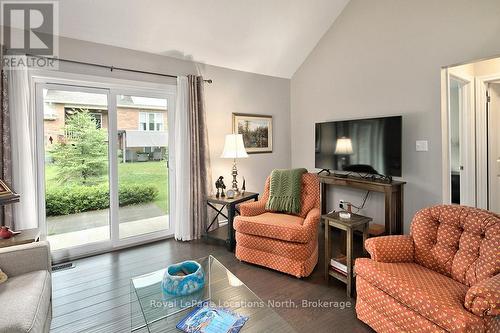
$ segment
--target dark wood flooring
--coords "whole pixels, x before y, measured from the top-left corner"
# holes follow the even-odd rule
[[[199,241],[184,243],[173,239],[77,260],[75,268],[53,273],[53,317],[51,331],[55,333],[88,332],[128,332],[130,328],[130,278],[164,268],[167,264],[193,258],[198,258],[211,254],[219,260],[264,301],[273,300],[279,302],[293,301],[299,308],[283,307],[274,310],[299,332],[373,332],[368,326],[357,320],[354,307],[355,300],[346,296],[344,284],[333,279],[327,284],[323,277],[323,242],[320,240],[320,260],[311,277],[300,279],[268,269],[238,261],[231,252],[227,251],[223,246]],[[338,308],[303,306],[303,300],[314,302],[350,302],[350,307]]]

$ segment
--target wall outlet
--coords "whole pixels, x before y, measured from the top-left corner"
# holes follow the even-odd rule
[[[343,206],[347,203],[345,201],[341,199],[340,201],[339,199],[339,208],[344,209],[345,209],[345,206]]]
[[[417,140],[416,143],[416,150],[417,152],[421,152],[428,151],[428,141],[426,140]]]

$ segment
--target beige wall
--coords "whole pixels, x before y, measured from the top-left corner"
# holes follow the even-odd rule
[[[266,154],[255,154],[244,160],[239,160],[239,173],[247,179],[247,190],[262,192],[265,179],[274,168],[286,168],[290,166],[290,80],[238,71],[196,63],[189,60],[181,60],[169,57],[65,38],[60,38],[60,57],[87,62],[92,62],[128,68],[179,75],[200,74],[213,80],[213,84],[205,84],[205,90],[207,115],[213,178],[213,182],[219,174],[225,176],[226,184],[230,184],[232,161],[219,158],[223,148],[224,135],[232,132],[232,121],[231,114],[235,112],[273,115],[274,127],[274,153]],[[135,74],[108,70],[87,66],[61,63],[60,71],[75,72],[90,75],[97,75],[135,80],[146,80],[152,82],[175,82],[175,80],[156,76]]]
[[[408,231],[411,218],[416,210],[442,201],[441,176],[440,67],[500,54],[500,0],[416,0],[351,0],[340,16],[292,78],[291,87],[291,120],[292,166],[314,167],[314,122],[318,121],[392,115],[403,115],[403,179],[408,182],[405,193],[405,230]],[[381,195],[373,195],[363,213],[375,217],[376,221],[383,222],[383,203]],[[363,192],[337,190],[330,204],[330,208],[334,208],[334,200],[345,199],[361,204]],[[415,152],[415,140],[429,140],[429,152]]]

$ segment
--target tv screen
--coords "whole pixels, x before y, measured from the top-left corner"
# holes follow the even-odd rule
[[[317,123],[315,124],[315,168],[360,173],[379,174],[386,176],[401,176],[402,170],[402,117],[398,116],[388,117]]]

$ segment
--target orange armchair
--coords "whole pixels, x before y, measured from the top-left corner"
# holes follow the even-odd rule
[[[364,245],[372,258],[358,258],[355,263],[357,297],[356,310],[358,318],[379,332],[483,332],[487,333],[500,332],[500,300],[500,216],[484,210],[454,205],[440,205],[418,211],[413,220],[410,235],[380,237],[368,239]]]
[[[236,234],[236,257],[240,260],[264,266],[299,277],[309,276],[318,261],[318,229],[320,217],[319,182],[316,174],[307,173],[302,176],[302,205],[301,212],[297,215],[291,215],[267,211],[265,206],[269,197],[270,177],[266,181],[264,193],[259,201],[243,204],[239,206],[241,215],[235,218],[234,223]]]

